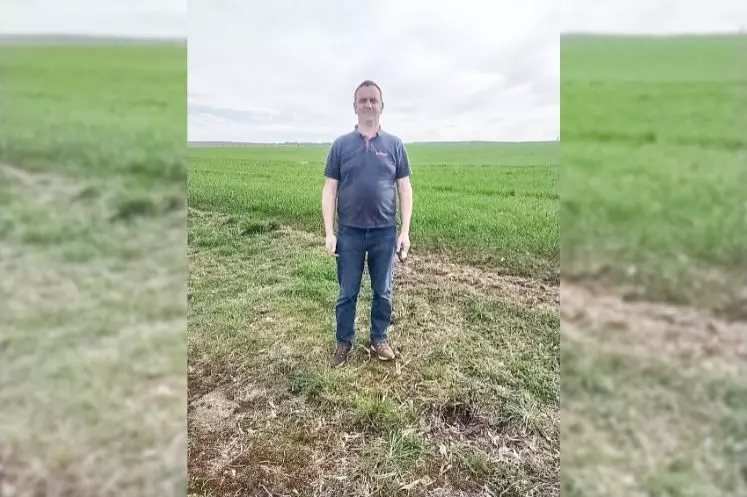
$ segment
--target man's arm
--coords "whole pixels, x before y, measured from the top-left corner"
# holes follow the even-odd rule
[[[401,226],[401,233],[406,234],[409,238],[410,225],[413,206],[413,199],[412,188],[409,176],[398,179],[398,189],[401,208],[402,225]]]
[[[399,195],[402,225],[401,228],[401,233],[407,237],[407,245],[409,245],[409,238],[410,224],[413,206],[413,199],[412,188],[410,180],[411,168],[407,152],[403,143],[399,142],[397,146],[396,155],[397,159],[396,172],[397,183]],[[405,252],[409,247],[404,248]]]
[[[338,189],[338,185],[340,178],[340,165],[339,148],[337,142],[334,142],[328,153],[327,160],[324,172],[325,180],[322,193],[322,211],[325,233],[325,243],[328,253],[334,254],[336,249],[336,239],[334,233],[334,221],[336,209],[336,200]]]
[[[408,175],[397,180],[401,210],[401,214],[402,222],[400,232],[396,244],[396,252],[399,254],[400,260],[404,261],[407,257],[410,247],[410,242],[409,235],[412,212],[413,201],[412,188]]]
[[[334,223],[337,191],[338,187],[338,181],[326,176],[322,194],[322,209],[325,233],[326,237],[334,236]]]

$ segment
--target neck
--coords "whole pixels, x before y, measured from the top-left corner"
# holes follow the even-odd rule
[[[357,128],[359,132],[367,136],[372,136],[378,131],[380,126],[378,122],[369,121],[367,122],[363,121],[359,121]]]

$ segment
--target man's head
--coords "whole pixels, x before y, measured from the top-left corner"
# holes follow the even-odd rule
[[[359,117],[359,121],[374,124],[378,123],[379,116],[382,111],[384,106],[381,89],[374,81],[366,80],[359,85],[354,93],[354,108],[356,113]]]

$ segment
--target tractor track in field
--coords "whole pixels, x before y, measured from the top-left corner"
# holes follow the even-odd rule
[[[605,291],[573,283],[562,282],[560,290],[561,306],[561,326],[564,338],[570,343],[577,341],[592,341],[602,348],[618,348],[628,354],[639,357],[666,357],[689,362],[698,362],[703,365],[713,367],[740,367],[747,358],[747,321],[728,321],[705,310],[689,307],[643,301],[627,301],[623,293],[610,290]]]

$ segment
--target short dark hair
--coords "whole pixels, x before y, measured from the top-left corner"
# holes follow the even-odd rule
[[[371,80],[366,80],[361,83],[357,87],[354,92],[354,100],[358,90],[363,87],[370,87],[372,86],[377,88],[380,94],[382,99],[382,104],[383,102],[383,94],[378,84]]]

